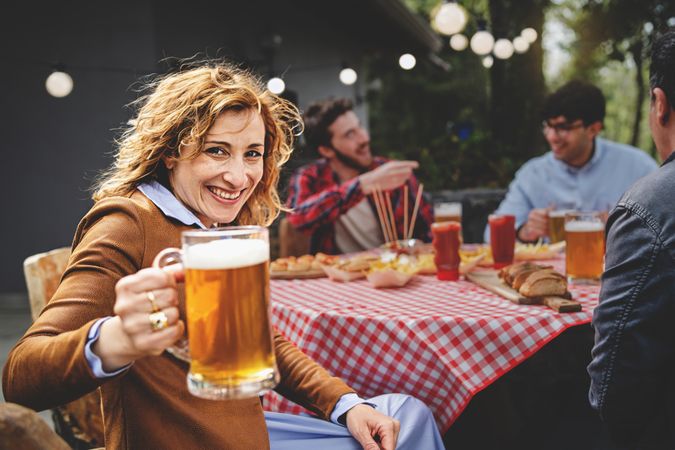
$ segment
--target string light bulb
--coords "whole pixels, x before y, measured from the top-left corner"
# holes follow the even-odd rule
[[[450,46],[453,50],[458,51],[462,51],[466,49],[469,43],[468,39],[465,35],[461,34],[454,34],[450,39]]]
[[[341,70],[339,74],[339,78],[342,83],[346,85],[353,85],[356,81],[358,77],[356,72],[353,68],[346,67]]]
[[[406,70],[410,70],[415,67],[416,63],[416,58],[411,54],[407,53],[402,55],[401,55],[399,59],[399,64],[402,69]]]
[[[521,33],[521,36],[527,40],[529,44],[533,43],[537,40],[538,34],[536,30],[533,28],[529,27],[524,29],[523,29]]]
[[[278,95],[284,92],[285,90],[285,83],[281,78],[277,77],[274,77],[269,80],[268,79],[267,86],[268,90],[274,94]]]
[[[482,64],[485,68],[489,68],[488,69],[492,67],[494,63],[494,60],[492,56],[490,55],[486,55],[482,60]]]
[[[65,97],[71,93],[74,86],[73,78],[67,73],[61,70],[54,70],[47,78],[45,82],[45,86],[48,93],[54,97],[59,98]]]
[[[475,33],[472,37],[470,43],[471,48],[473,52],[479,55],[485,55],[489,54],[492,50],[494,46],[495,41],[491,33],[485,30],[482,30]]]
[[[524,53],[528,50],[530,45],[528,41],[522,36],[517,36],[519,37],[514,38],[513,43],[514,50],[515,52],[520,54]]]
[[[503,60],[508,59],[513,55],[514,51],[514,47],[511,41],[504,38],[499,38],[495,43],[493,51],[494,55],[498,58]]]
[[[452,1],[443,3],[432,12],[433,19],[432,21],[432,25],[438,32],[449,36],[461,32],[465,27],[468,21],[466,10],[455,1]]]

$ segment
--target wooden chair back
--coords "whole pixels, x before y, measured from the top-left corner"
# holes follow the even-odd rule
[[[56,431],[72,446],[83,447],[100,446],[104,444],[103,425],[99,391],[94,391],[68,404],[52,409]],[[69,247],[65,247],[31,256],[24,261],[24,272],[29,296],[31,313],[33,320],[37,318],[44,307],[56,291],[66,267],[71,251]]]
[[[70,450],[71,448],[67,443],[52,430],[49,426],[35,411],[13,403],[0,403],[0,448],[5,449],[40,450]]]
[[[296,230],[285,217],[280,220],[279,227],[279,257],[296,256],[300,256],[309,253],[310,244],[310,240],[309,236]]]

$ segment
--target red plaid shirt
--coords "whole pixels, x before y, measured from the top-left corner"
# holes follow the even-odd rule
[[[357,177],[340,184],[338,177],[332,170],[327,159],[320,160],[297,169],[290,181],[287,206],[294,210],[286,215],[290,223],[299,230],[312,234],[310,242],[310,252],[315,253],[320,251],[331,254],[339,253],[335,238],[335,221],[343,214],[363,200],[364,196]],[[431,206],[423,197],[420,203],[413,236],[426,242],[431,241],[430,226],[433,220],[433,211]],[[391,196],[398,236],[403,236],[404,214],[403,187],[391,191]],[[412,212],[419,183],[413,175],[407,182],[409,189],[409,216]],[[384,158],[376,157],[371,168],[372,169],[386,162]],[[375,216],[378,215],[371,195],[368,200]]]

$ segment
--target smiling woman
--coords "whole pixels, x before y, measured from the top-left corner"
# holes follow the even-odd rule
[[[52,408],[100,387],[106,448],[127,449],[166,448],[270,448],[351,448],[376,445],[372,437],[379,437],[382,449],[443,448],[431,412],[417,400],[401,395],[383,395],[364,403],[345,382],[331,376],[277,332],[272,339],[280,380],[276,390],[331,422],[263,412],[258,397],[212,401],[190,395],[185,381],[189,366],[178,356],[185,343],[185,309],[182,267],[170,266],[162,270],[151,266],[161,249],[180,246],[182,232],[193,229],[205,229],[224,224],[269,225],[282,208],[277,193],[279,170],[291,155],[294,136],[303,127],[296,107],[266,90],[256,77],[229,65],[213,62],[162,77],[148,86],[149,94],[137,101],[138,115],[121,138],[114,166],[102,177],[93,196],[96,203],[81,221],[74,237],[71,257],[58,289],[36,321],[11,352],[3,373],[3,390],[7,400],[37,409]],[[244,291],[267,286],[256,279],[239,284],[232,280],[228,286]],[[405,417],[406,426],[399,436],[399,421],[389,416]],[[226,250],[227,256],[243,264],[246,258]],[[247,314],[232,314],[233,320],[246,324]],[[269,269],[265,258],[259,265],[263,278]],[[217,347],[217,353],[230,354],[228,349]],[[226,326],[217,332],[232,332]]]
[[[221,63],[210,63],[157,79],[145,87],[151,93],[133,103],[138,109],[138,115],[122,136],[115,165],[101,178],[93,197],[97,201],[109,196],[130,194],[141,183],[153,180],[173,190],[178,189],[169,178],[169,172],[176,165],[190,161],[197,167],[205,158],[204,153],[212,156],[214,161],[220,161],[227,153],[231,159],[235,145],[251,145],[243,155],[248,163],[255,159],[249,151],[261,154],[262,175],[254,185],[246,187],[245,199],[237,204],[238,208],[234,215],[211,217],[189,198],[178,196],[200,218],[206,217],[213,223],[229,223],[236,219],[239,224],[256,224],[269,225],[279,213],[280,203],[276,189],[280,167],[289,160],[295,135],[302,131],[302,123],[297,110],[293,105],[264,89],[260,81],[249,73]],[[256,141],[243,143],[240,136],[236,142],[222,141],[222,137],[232,137],[241,133]],[[212,185],[223,188],[227,192],[233,190],[233,186],[225,186],[226,181]],[[254,131],[263,133],[253,137]],[[223,168],[231,176],[233,172]]]
[[[265,128],[261,115],[255,110],[225,111],[219,115],[207,133],[202,149],[188,149],[188,153],[197,154],[193,159],[181,159],[171,156],[165,157],[164,162],[169,172],[169,183],[176,198],[188,207],[201,221],[207,227],[220,223],[226,224],[234,221],[242,207],[252,195],[263,176],[263,167]]]

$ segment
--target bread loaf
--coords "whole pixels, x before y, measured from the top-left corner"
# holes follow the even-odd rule
[[[503,281],[521,294],[526,297],[564,296],[568,296],[566,280],[564,276],[551,268],[551,266],[544,266],[525,261],[510,265],[502,269],[498,274]]]
[[[564,296],[567,291],[567,286],[565,278],[560,274],[551,269],[544,269],[532,273],[527,277],[520,287],[519,292],[526,297],[560,296]]]

